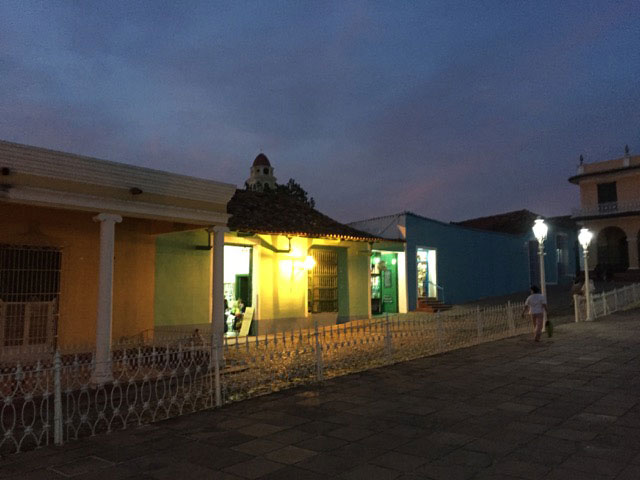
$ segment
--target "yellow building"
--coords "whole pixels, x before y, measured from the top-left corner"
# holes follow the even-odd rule
[[[575,176],[568,180],[580,187],[581,208],[573,212],[573,217],[576,221],[594,232],[593,246],[589,250],[589,264],[594,265],[599,273],[608,274],[629,271],[630,275],[639,271],[640,229],[640,156],[630,156],[627,148],[622,158],[586,164],[581,163]]]
[[[262,153],[254,161],[246,190],[237,190],[228,205],[230,231],[224,235],[224,290],[213,298],[223,298],[227,307],[227,334],[236,335],[234,327],[246,334],[263,334],[313,326],[317,322],[320,326],[371,317],[370,262],[373,243],[380,238],[342,224],[322,214],[303,201],[274,190],[273,168]],[[155,306],[156,332],[188,332],[197,329],[205,335],[210,335],[210,317],[203,300],[211,294],[210,270],[206,255],[207,235],[203,231],[177,233],[160,237],[157,241],[156,300]],[[240,324],[235,321],[237,304],[247,307]],[[193,298],[186,310],[181,298]],[[174,278],[193,279],[176,283]]]
[[[242,291],[241,276],[250,269],[249,288],[250,294],[248,299],[254,308],[257,332],[278,331],[311,326],[317,321],[321,325],[341,323],[371,317],[370,286],[370,260],[373,242],[380,239],[339,223],[296,200],[280,194],[242,190],[238,190],[229,204],[229,226],[232,231],[225,238],[225,269],[229,272],[225,277],[225,298],[231,303]],[[227,252],[247,252],[252,261],[251,265],[243,264],[237,256],[229,256]]]
[[[157,238],[173,232],[197,229],[221,232],[213,240],[221,245],[227,220],[226,205],[236,189],[232,185],[7,142],[0,141],[0,351],[4,357],[23,356],[33,351],[95,347],[98,361],[108,359],[112,341],[139,335],[154,328],[154,317]]]

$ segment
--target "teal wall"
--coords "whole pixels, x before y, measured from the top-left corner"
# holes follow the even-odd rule
[[[408,214],[406,218],[408,308],[412,310],[416,308],[417,298],[416,279],[416,259],[417,247],[436,249],[437,283],[444,288],[444,298],[446,302],[455,304],[480,298],[517,292],[526,290],[529,285],[529,272],[527,244],[522,237],[470,229]]]
[[[204,231],[190,231],[161,235],[156,240],[155,300],[154,298],[155,325],[162,326],[209,323],[210,283],[210,250],[196,250],[195,245],[206,246],[208,242],[208,233]]]
[[[407,283],[408,297],[408,307],[411,311],[416,308],[417,301],[416,276],[416,255],[418,246],[437,249],[437,283],[444,288],[445,302],[455,304],[487,297],[527,291],[530,286],[529,241],[533,239],[533,234],[513,235],[478,230],[441,222],[407,213],[405,217],[406,221]],[[557,283],[564,284],[572,282],[576,270],[575,253],[576,231],[557,228],[550,225],[548,236],[545,245],[545,266],[547,283]],[[556,239],[558,232],[567,235],[568,261],[565,276],[558,278]]]

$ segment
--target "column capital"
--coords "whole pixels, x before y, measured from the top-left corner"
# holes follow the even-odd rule
[[[208,232],[216,234],[221,233],[226,233],[230,231],[230,229],[225,225],[216,225],[214,226],[206,228]]]
[[[107,222],[118,223],[122,222],[122,216],[115,214],[105,213],[101,213],[93,217],[94,222]]]

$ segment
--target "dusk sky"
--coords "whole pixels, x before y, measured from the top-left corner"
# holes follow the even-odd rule
[[[319,210],[344,222],[407,210],[448,222],[524,208],[546,215],[568,214],[579,203],[577,187],[566,181],[574,173],[581,153],[587,162],[621,157],[626,143],[634,154],[640,154],[640,1],[414,1],[252,1],[90,2],[0,1],[0,139],[66,151],[243,185],[254,157],[262,150],[271,160],[280,183],[293,177],[315,198]]]

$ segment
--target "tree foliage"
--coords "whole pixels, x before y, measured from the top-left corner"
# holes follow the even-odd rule
[[[308,192],[303,189],[300,184],[296,182],[293,178],[290,178],[286,184],[278,184],[276,187],[276,192],[278,193],[287,195],[294,198],[303,203],[313,208],[315,207],[315,202],[313,198],[309,196]]]

